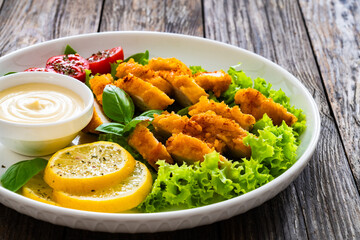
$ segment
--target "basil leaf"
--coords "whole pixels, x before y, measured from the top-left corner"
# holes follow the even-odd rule
[[[3,186],[5,188],[15,192],[17,191],[33,177],[45,168],[47,164],[47,160],[46,160],[42,158],[34,158],[36,159],[22,161],[10,166],[1,178],[1,182]]]
[[[9,72],[3,75],[4,76],[5,76],[17,73],[18,72]]]
[[[64,53],[66,55],[72,54],[76,54],[77,53],[70,45],[66,45],[66,47]]]
[[[126,123],[130,122],[134,114],[134,105],[132,100],[126,92],[119,88],[113,85],[108,85],[104,88],[103,97],[103,109],[106,116],[115,121],[122,123]]]
[[[145,112],[144,112],[138,116],[146,116],[152,118],[154,118],[154,114],[156,114],[160,115],[163,111],[164,110],[149,110]]]
[[[132,55],[126,59],[125,58],[124,62],[128,62],[131,58],[133,58],[135,62],[136,62],[143,65],[147,65],[149,60],[149,51],[147,50],[143,53],[139,53]]]
[[[182,109],[180,109],[177,113],[178,115],[183,116],[188,115],[189,109],[190,106],[186,107]]]
[[[123,134],[126,135],[124,134],[128,135],[128,133],[132,132],[135,128],[137,124],[143,121],[147,120],[152,121],[153,119],[153,118],[145,116],[139,116],[134,118],[127,124],[126,124],[123,130]]]
[[[104,123],[96,128],[96,131],[100,131],[101,132],[114,134],[119,136],[123,136],[122,135],[124,129],[124,125],[120,123]]]

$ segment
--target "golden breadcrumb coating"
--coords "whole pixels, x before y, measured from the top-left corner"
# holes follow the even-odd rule
[[[214,94],[216,97],[220,97],[221,93],[222,93],[227,90],[232,80],[231,76],[222,70],[218,71],[210,72],[203,72],[197,73],[194,77],[195,80],[197,84],[201,87],[206,90],[211,90]]]
[[[201,96],[208,96],[204,89],[199,86],[192,77],[192,72],[184,63],[179,60],[175,58],[154,58],[149,61],[149,67],[157,72],[159,76],[165,79],[172,85],[174,92],[176,100],[183,106],[188,106],[193,104],[197,102]]]
[[[235,103],[240,105],[241,110],[245,113],[253,115],[257,121],[258,120],[261,119],[265,113],[270,117],[275,125],[281,125],[282,121],[285,121],[287,125],[292,126],[298,119],[285,108],[280,104],[274,102],[271,98],[267,98],[261,93],[255,89],[248,88],[246,89],[239,89],[235,95]]]
[[[255,118],[251,115],[242,113],[239,107],[237,106],[231,107],[233,108],[228,107],[228,105],[223,102],[219,103],[209,99],[203,96],[204,97],[201,97],[199,102],[189,108],[189,115],[191,116],[208,111],[210,110],[214,112],[218,115],[221,115],[222,117],[234,120],[244,129],[248,131],[250,130],[255,123]]]
[[[186,106],[188,106],[194,104],[198,102],[201,96],[208,96],[204,89],[197,85],[193,78],[186,75],[179,75],[181,76],[176,76],[171,83],[174,88],[175,92],[175,98],[179,101],[181,105]]]
[[[167,140],[166,145],[168,151],[173,157],[177,162],[182,162],[193,163],[198,161],[202,162],[204,159],[204,155],[212,152],[215,149],[212,149],[205,143],[199,139],[180,133],[179,134],[175,134]]]
[[[181,116],[172,112],[172,113],[165,112],[160,115],[154,115],[154,119],[152,123],[154,127],[156,132],[163,136],[168,137],[175,133],[189,132],[193,133],[200,134],[202,130],[200,126],[196,123],[192,121],[191,122],[187,116]]]
[[[182,62],[179,60],[175,58],[163,58],[157,57],[159,58],[153,58],[149,61],[148,66],[155,71],[168,71],[175,72],[179,75],[186,75],[191,76],[192,74],[191,70]]]
[[[174,113],[170,114],[166,112],[162,113],[164,114],[159,115],[155,115],[154,119],[152,123],[154,127],[156,132],[161,136],[168,137],[172,134],[182,133],[191,136],[195,137],[203,141],[210,147],[221,153],[225,151],[226,144],[222,141],[213,136],[212,135],[202,131],[202,127],[196,122],[191,120],[186,116],[181,116]]]
[[[169,98],[166,94],[156,87],[149,83],[144,81],[141,79],[131,74],[129,74],[122,79],[118,79],[114,84],[118,87],[122,89],[129,94],[132,98],[134,102],[139,108],[143,110],[156,109],[162,110],[166,108],[174,102],[174,100]]]
[[[199,124],[202,128],[202,133],[204,137],[211,137],[211,136],[224,142],[229,149],[232,155],[239,157],[249,157],[251,154],[251,149],[243,144],[243,138],[247,136],[249,133],[240,127],[235,121],[221,116],[212,111],[206,111],[208,112],[196,114],[189,119],[192,120]]]
[[[172,91],[172,87],[171,84],[157,74],[154,70],[150,69],[150,67],[146,65],[145,66],[140,64],[136,62],[132,58],[127,62],[120,63],[116,70],[116,77],[121,78],[125,77],[126,76],[130,73],[139,78],[140,78],[145,81],[150,83],[155,86],[168,95],[171,95]]]
[[[102,105],[102,96],[104,89],[106,85],[113,84],[114,80],[111,74],[104,74],[102,75],[94,76],[93,78],[89,80],[90,87],[93,92],[95,95],[98,102]]]
[[[92,133],[99,134],[99,132],[95,130],[97,127],[104,123],[109,123],[110,121],[110,119],[106,117],[101,106],[100,105],[95,99],[94,101],[94,107],[93,114],[92,118],[88,124],[82,131],[85,133]]]
[[[157,170],[158,166],[156,163],[159,160],[164,160],[168,163],[173,164],[174,162],[164,145],[157,140],[147,127],[148,122],[140,122],[136,127],[129,137],[128,140],[129,145],[139,152],[146,161]]]

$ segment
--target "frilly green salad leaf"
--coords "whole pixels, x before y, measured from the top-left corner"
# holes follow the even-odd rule
[[[189,67],[192,72],[193,75],[198,73],[201,72],[205,72],[207,71],[200,66],[191,66]]]
[[[160,166],[158,170],[158,176],[153,185],[152,191],[138,208],[145,212],[153,212],[179,208],[192,208],[209,204],[232,198],[244,193],[248,192],[274,179],[260,163],[252,159],[248,160],[244,159],[243,163],[230,161],[221,164],[218,152],[213,152],[204,156],[204,160],[201,164],[198,162],[193,165],[171,165],[162,160],[157,162]]]
[[[293,165],[296,161],[296,151],[298,147],[296,143],[296,138],[292,129],[284,122],[279,126],[274,126],[270,118],[265,114],[264,117],[255,124],[254,128],[258,136],[253,135],[249,135],[243,139],[244,144],[250,146],[252,151],[251,157],[256,160],[261,164],[268,169],[270,174],[274,177],[276,177],[280,175]]]

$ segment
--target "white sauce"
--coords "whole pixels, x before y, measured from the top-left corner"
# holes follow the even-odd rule
[[[13,87],[0,91],[0,119],[13,122],[24,123],[32,123],[36,124],[41,123],[48,123],[55,122],[69,118],[80,112],[84,109],[85,105],[82,99],[72,91],[66,88],[52,84],[38,83],[31,83],[29,84],[25,84]]]

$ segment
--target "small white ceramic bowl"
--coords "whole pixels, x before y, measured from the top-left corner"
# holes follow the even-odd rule
[[[77,94],[84,101],[85,105],[84,109],[79,113],[74,115],[69,118],[50,123],[32,124],[12,122],[0,119],[0,142],[5,146],[15,152],[28,156],[44,156],[53,153],[62,148],[66,147],[84,127],[88,124],[92,117],[93,111],[93,103],[94,99],[91,90],[83,83],[71,77],[55,73],[41,72],[22,72],[0,77],[0,91],[19,85],[30,83],[44,83],[57,85],[71,90]]]

